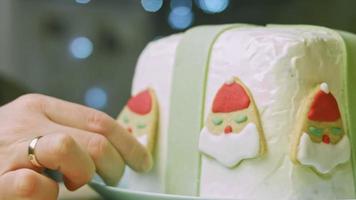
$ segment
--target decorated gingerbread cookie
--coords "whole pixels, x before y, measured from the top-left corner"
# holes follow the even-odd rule
[[[158,123],[158,109],[156,97],[154,91],[151,89],[147,89],[140,92],[131,98],[120,114],[118,118],[118,122],[124,126],[130,133],[134,134],[141,144],[147,147],[148,150],[152,153],[154,148],[157,129]]]
[[[214,99],[211,111],[208,116],[205,126],[200,134],[199,147],[201,152],[215,159],[223,165],[230,168],[236,166],[243,160],[257,157],[265,153],[266,149],[266,145],[263,130],[260,122],[258,110],[257,109],[252,96],[246,86],[237,78],[233,78],[226,82],[218,91]]]
[[[350,145],[348,137],[345,132],[337,102],[335,98],[329,90],[327,83],[322,83],[315,89],[311,93],[304,102],[301,108],[302,109],[298,116],[299,120],[297,123],[295,134],[295,140],[292,149],[292,160],[296,163],[311,167],[319,173],[326,174],[338,165],[347,162],[350,158]]]

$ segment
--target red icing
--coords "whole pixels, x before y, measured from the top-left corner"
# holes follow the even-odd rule
[[[224,132],[225,134],[229,134],[232,133],[233,130],[231,126],[229,125],[225,127]]]
[[[128,127],[127,129],[129,133],[132,133],[132,128]]]
[[[143,115],[147,114],[151,111],[152,107],[152,98],[150,94],[149,90],[144,90],[131,98],[128,102],[127,105],[130,110],[138,114]]]
[[[212,112],[217,113],[227,113],[236,111],[244,109],[248,107],[250,103],[250,101],[249,97],[243,87],[239,84],[235,82],[231,84],[224,84],[219,90],[213,102],[213,105]]]
[[[313,101],[309,112],[308,113],[308,119],[315,121],[322,122],[332,122],[338,120],[340,117],[340,113],[336,100],[332,94],[330,93],[326,93],[322,91],[319,91],[315,96]]]
[[[330,137],[327,135],[323,135],[322,139],[323,143],[328,144],[330,143]]]

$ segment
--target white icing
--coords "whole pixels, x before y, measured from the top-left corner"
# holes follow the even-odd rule
[[[351,152],[349,140],[346,135],[336,144],[326,144],[322,142],[320,143],[315,143],[312,141],[307,133],[303,133],[301,137],[300,143],[298,147],[298,151],[297,158],[301,164],[314,167],[317,171],[323,174],[330,173],[332,169],[333,169],[338,165],[349,161],[350,157],[350,152]]]
[[[228,79],[225,83],[228,85],[229,85],[235,82],[234,77],[232,77]]]
[[[200,134],[199,147],[200,151],[214,158],[222,164],[228,167],[234,167],[244,159],[253,158],[258,155],[260,146],[259,141],[259,134],[255,124],[254,123],[250,123],[245,126],[241,132],[237,133],[226,134],[222,133],[219,135],[215,135],[208,130],[208,128],[204,128]]]
[[[327,82],[326,84],[325,82],[320,85],[320,90],[327,94],[330,92]]]
[[[233,76],[240,78],[250,91],[255,101],[260,114],[261,121],[267,144],[267,153],[262,157],[242,162],[236,167],[232,169],[227,168],[214,160],[205,156],[202,157],[202,164],[200,184],[200,195],[204,197],[212,197],[246,199],[333,199],[355,198],[351,164],[347,163],[333,172],[331,177],[326,178],[322,177],[310,168],[293,164],[290,159],[291,135],[294,131],[297,118],[297,113],[303,102],[313,88],[323,82],[327,82],[329,87],[336,99],[340,102],[342,88],[340,80],[343,62],[342,46],[334,36],[328,31],[299,28],[273,27],[257,27],[252,28],[235,29],[224,32],[217,40],[212,49],[207,85],[205,108],[205,119],[211,110],[211,106],[216,93],[225,80]]]
[[[131,93],[135,94],[149,87],[153,88],[157,98],[159,109],[159,122],[157,138],[155,144],[154,161],[154,165],[151,171],[147,173],[137,173],[129,168],[126,169],[127,184],[129,188],[141,191],[164,193],[165,189],[164,181],[165,183],[166,149],[166,140],[170,106],[170,97],[172,74],[174,64],[175,50],[181,38],[181,34],[171,36],[149,43],[140,56],[137,64]]]
[[[147,146],[148,142],[148,135],[146,134],[142,134],[144,135],[138,136],[136,138],[142,145]]]

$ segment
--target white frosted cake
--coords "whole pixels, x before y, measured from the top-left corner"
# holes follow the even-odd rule
[[[355,74],[356,66],[350,55],[356,45],[354,35],[314,26],[280,26],[274,25],[263,27],[240,24],[196,27],[184,33],[170,36],[150,43],[143,51],[137,64],[132,89],[132,97],[118,118],[119,122],[137,136],[140,142],[151,151],[154,161],[154,168],[149,173],[137,173],[127,169],[128,187],[135,190],[153,192],[217,198],[260,199],[332,199],[355,198],[355,187],[351,157],[353,136],[355,129],[351,122],[356,110],[349,105],[351,88],[352,79],[348,75]]]

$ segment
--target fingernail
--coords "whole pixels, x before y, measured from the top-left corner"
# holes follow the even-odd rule
[[[151,170],[153,166],[153,159],[151,153],[147,152],[143,158],[142,160],[143,172],[147,172]]]

